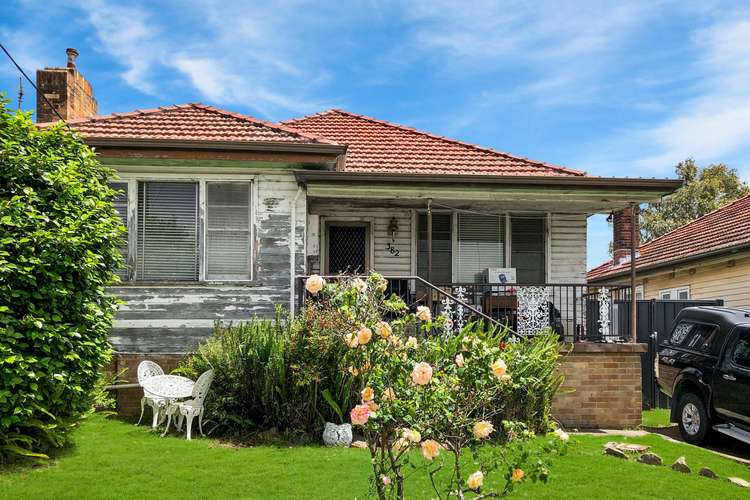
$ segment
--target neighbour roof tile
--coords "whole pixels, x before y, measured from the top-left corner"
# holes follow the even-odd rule
[[[735,201],[644,244],[639,247],[636,262],[636,270],[667,265],[674,261],[695,257],[744,245],[750,245],[750,195]],[[615,264],[610,260],[590,270],[586,277],[591,281],[612,277],[630,271],[630,261]]]
[[[191,103],[144,110],[78,119],[68,121],[69,125],[87,138],[107,139],[162,140],[223,142],[257,142],[311,144],[336,144],[331,141],[285,125],[264,121],[248,116],[197,103]],[[39,124],[44,127],[50,124]]]
[[[582,176],[584,172],[537,161],[435,135],[412,128],[341,110],[333,109],[327,111],[283,122],[288,125],[347,145],[345,171],[393,173],[429,174],[505,175],[514,176]]]

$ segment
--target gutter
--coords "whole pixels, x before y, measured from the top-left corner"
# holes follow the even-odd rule
[[[750,242],[745,242],[734,246],[725,247],[707,252],[686,256],[666,262],[647,265],[641,267],[636,265],[636,273],[655,270],[665,268],[669,268],[681,264],[687,263],[706,258],[718,256],[726,254],[732,254],[746,249],[750,249]],[[604,275],[590,280],[587,279],[587,283],[599,283],[629,274],[629,268],[624,268],[613,273]]]
[[[346,152],[347,146],[343,145],[320,143],[302,143],[231,141],[203,141],[181,140],[96,138],[84,136],[84,140],[89,146],[112,147],[155,148],[174,149],[228,150],[286,152],[313,153],[341,155]]]
[[[363,183],[382,182],[388,183],[451,184],[459,183],[464,184],[525,185],[534,185],[538,186],[604,188],[616,190],[631,190],[635,188],[667,194],[675,190],[683,185],[683,181],[678,179],[607,178],[603,177],[577,176],[507,176],[499,175],[427,174],[378,173],[360,172],[322,171],[312,171],[294,170],[295,175],[298,181],[304,183],[314,181],[337,182],[359,182]]]

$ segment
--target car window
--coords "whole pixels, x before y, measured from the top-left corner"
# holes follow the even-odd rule
[[[674,329],[670,338],[670,342],[674,345],[703,352],[711,352],[717,350],[713,348],[719,332],[719,328],[715,325],[701,323],[683,322],[678,323]]]
[[[732,352],[732,362],[736,365],[750,370],[750,330],[741,330]]]

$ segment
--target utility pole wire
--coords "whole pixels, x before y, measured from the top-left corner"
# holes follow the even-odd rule
[[[18,70],[32,86],[38,95],[41,95],[42,97],[58,117],[65,124],[68,129],[72,131],[70,126],[60,114],[58,111],[47,98],[44,94],[40,94],[38,89],[33,81],[29,77],[12,56],[6,48],[1,42],[0,44],[0,48],[3,51]]]

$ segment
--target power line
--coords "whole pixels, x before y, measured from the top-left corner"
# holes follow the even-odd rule
[[[0,43],[0,48],[3,51],[18,70],[34,89],[36,91],[37,95],[41,95],[47,104],[51,108],[61,121],[65,124],[68,129],[72,131],[70,126],[61,115],[58,111],[47,98],[44,94],[41,94],[33,81],[29,77],[12,56],[2,43]]]

